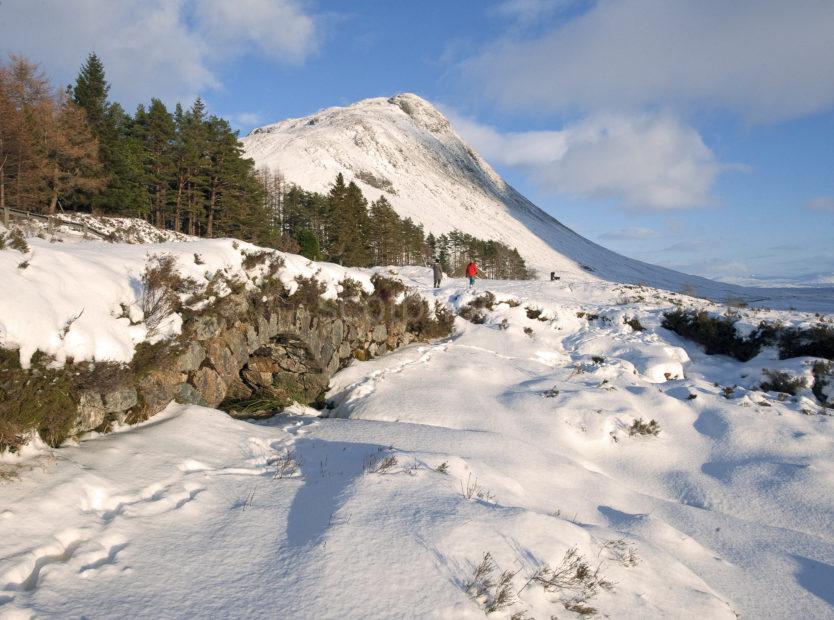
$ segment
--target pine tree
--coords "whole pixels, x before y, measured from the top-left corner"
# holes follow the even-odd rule
[[[72,96],[75,104],[85,111],[88,124],[99,145],[99,156],[103,166],[103,183],[98,183],[99,191],[80,192],[76,197],[76,207],[87,207],[94,211],[132,215],[143,215],[147,210],[149,201],[144,189],[141,146],[133,137],[131,125],[132,120],[117,103],[110,103],[108,99],[110,88],[101,59],[93,51],[82,66],[72,89]]]
[[[371,205],[370,218],[370,235],[372,250],[372,260],[374,265],[401,265],[401,251],[402,246],[400,218],[391,206],[385,196],[381,197]]]
[[[175,173],[174,154],[175,125],[172,117],[161,100],[153,98],[147,111],[140,105],[134,119],[134,135],[141,145],[143,173],[151,207],[150,212],[150,220],[158,227],[163,229],[166,225],[168,191]]]
[[[300,254],[311,260],[319,260],[321,256],[319,241],[313,232],[304,228],[298,232],[295,238],[299,246],[299,250]]]
[[[369,221],[367,203],[360,188],[352,181],[347,188],[344,210],[341,219],[341,235],[343,246],[342,264],[350,266],[366,267],[370,265]]]
[[[204,211],[204,196],[199,192],[205,181],[208,150],[208,144],[207,129],[205,119],[205,105],[199,96],[184,117],[183,136],[183,149],[185,172],[185,201],[184,208],[187,221],[187,234],[195,235],[199,234],[198,223],[201,215]]]
[[[86,111],[88,123],[94,135],[101,136],[107,116],[108,108],[108,96],[110,87],[105,78],[104,66],[100,59],[95,53],[91,52],[82,66],[76,80],[73,90],[73,96],[74,102]]]

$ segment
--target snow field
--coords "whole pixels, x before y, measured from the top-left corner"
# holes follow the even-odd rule
[[[236,421],[208,408],[174,406],[142,425],[7,464],[0,508],[0,617],[149,615],[158,617],[266,615],[289,618],[481,618],[488,596],[471,597],[466,591],[476,566],[489,551],[499,571],[509,570],[513,604],[489,616],[502,619],[523,611],[531,618],[580,617],[563,606],[576,600],[576,589],[547,590],[529,578],[546,564],[555,569],[573,547],[612,585],[585,600],[601,614],[619,618],[830,617],[834,614],[834,542],[829,531],[834,511],[834,435],[831,419],[805,394],[783,400],[753,389],[763,368],[803,370],[805,360],[780,360],[769,350],[747,364],[703,354],[698,347],[659,327],[662,311],[672,306],[667,293],[644,289],[643,300],[623,304],[621,287],[579,279],[566,282],[478,282],[496,293],[498,303],[481,326],[457,318],[455,334],[448,340],[404,349],[338,373],[331,383],[332,418],[299,406],[288,415],[259,423]],[[402,268],[400,278],[458,309],[474,297],[458,279],[433,292],[428,269]],[[801,312],[749,311],[751,321],[761,316],[796,324],[811,318]],[[659,435],[630,435],[637,418],[659,423]],[[636,333],[622,319],[637,317],[647,329]],[[542,310],[538,319],[527,318],[528,308]],[[722,388],[737,385],[728,399]]]

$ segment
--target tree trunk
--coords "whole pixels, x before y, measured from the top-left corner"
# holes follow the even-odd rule
[[[161,229],[164,228],[164,224],[161,201],[160,202],[161,190],[161,186],[157,185],[155,188],[155,205],[154,212],[155,219],[154,223],[156,227]]]
[[[181,232],[181,207],[183,184],[181,177],[178,181],[177,196],[175,205],[175,209],[174,232]]]
[[[59,171],[56,165],[53,169],[53,179],[51,191],[51,196],[47,214],[51,216],[56,214],[57,209],[58,197]]]
[[[187,226],[188,234],[193,236],[195,233],[194,213],[193,204],[193,187],[189,184],[188,194],[187,217]]]
[[[7,230],[9,227],[9,221],[10,217],[5,198],[5,159],[3,164],[0,168],[0,208],[3,212],[4,225]]]
[[[212,186],[209,203],[207,218],[207,223],[206,236],[210,238],[213,237],[213,217],[214,209],[216,198],[216,188]]]

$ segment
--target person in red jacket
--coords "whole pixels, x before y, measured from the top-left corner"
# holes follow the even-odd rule
[[[478,271],[478,269],[474,261],[470,261],[466,268],[466,275],[469,279],[469,287],[473,289],[475,282],[475,277]]]

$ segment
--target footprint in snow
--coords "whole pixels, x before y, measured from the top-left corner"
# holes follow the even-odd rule
[[[73,556],[78,548],[90,539],[82,530],[68,529],[54,535],[53,541],[24,554],[24,558],[0,577],[0,587],[7,591],[17,591],[32,592],[37,588],[42,572],[48,565],[68,562]]]

